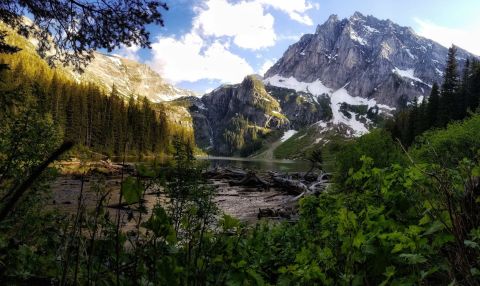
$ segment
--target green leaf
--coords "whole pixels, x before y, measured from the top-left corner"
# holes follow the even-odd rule
[[[395,245],[391,252],[391,253],[395,253],[399,252],[404,249],[404,245],[400,243],[399,243]]]
[[[480,166],[476,166],[471,170],[473,171],[471,173],[473,177],[480,177]]]
[[[430,222],[431,220],[429,215],[428,214],[424,215],[421,219],[420,218],[419,225],[424,225]]]
[[[229,230],[237,227],[240,225],[240,221],[237,219],[233,217],[226,214],[225,213],[220,221],[220,225],[222,225],[224,230]]]
[[[479,247],[478,243],[475,242],[470,240],[464,240],[465,247],[466,246],[470,248],[476,249],[480,248]]]
[[[357,247],[358,249],[365,241],[365,237],[362,232],[363,231],[359,231],[354,238],[353,242],[353,246]]]
[[[143,186],[138,180],[133,177],[128,177],[123,181],[121,189],[123,198],[124,198],[127,204],[133,204],[139,202],[144,191]]]
[[[253,270],[252,269],[248,269],[246,272],[250,275],[249,276],[253,278],[258,286],[265,285],[265,283],[263,279],[260,274],[259,274]]]
[[[150,168],[143,164],[140,164],[136,166],[136,169],[139,175],[142,177],[154,178],[156,175],[156,174],[152,168]]]
[[[170,219],[165,211],[161,206],[157,205],[153,210],[151,216],[147,222],[143,224],[144,227],[150,230],[158,237],[165,237],[168,242],[172,244],[176,242],[176,234],[172,225],[171,224]]]
[[[424,235],[429,235],[439,231],[443,229],[444,227],[444,225],[439,221],[437,220],[432,223],[432,224],[424,233]]]
[[[419,254],[401,254],[399,257],[404,259],[405,260],[407,264],[421,264],[427,262],[427,260],[423,255]]]

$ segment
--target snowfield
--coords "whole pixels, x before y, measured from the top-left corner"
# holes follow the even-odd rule
[[[351,114],[351,118],[346,117],[340,110],[342,103],[346,103],[350,105],[367,105],[369,109],[377,105],[380,109],[391,111],[396,109],[387,105],[379,104],[373,99],[367,99],[360,97],[351,96],[345,88],[348,84],[338,90],[334,91],[326,86],[319,80],[309,83],[299,81],[293,77],[286,78],[278,75],[275,75],[264,80],[264,84],[291,89],[292,89],[298,92],[308,92],[315,96],[318,101],[318,97],[325,94],[329,96],[331,101],[331,106],[333,117],[331,121],[334,124],[344,124],[351,128],[354,136],[361,136],[362,134],[369,133],[367,127],[361,122],[357,120],[355,114]],[[294,130],[288,130],[286,133]]]
[[[293,136],[297,133],[299,132],[295,130],[287,130],[287,132],[286,130],[280,140],[282,142],[284,142]]]
[[[392,68],[392,73],[395,73],[401,76],[401,77],[408,78],[413,80],[424,84],[430,87],[432,86],[428,84],[423,81],[419,78],[414,76],[414,69],[412,69],[402,70],[396,67],[393,70]]]

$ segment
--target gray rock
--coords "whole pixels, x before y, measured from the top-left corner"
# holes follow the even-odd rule
[[[350,95],[376,99],[378,103],[386,104],[395,107],[400,105],[402,97],[411,100],[416,97],[428,95],[434,82],[441,82],[447,56],[447,49],[434,41],[416,35],[410,27],[402,27],[388,20],[380,20],[372,16],[365,16],[357,12],[348,19],[339,20],[336,15],[332,15],[325,23],[317,27],[315,34],[308,34],[303,36],[300,41],[290,46],[279,61],[266,72],[265,79],[277,75],[284,77],[292,77],[302,82],[312,82],[319,79],[327,86],[335,90],[345,86]],[[459,48],[457,55],[461,68],[466,59],[475,56]],[[402,75],[402,72],[392,72],[396,69],[403,71],[413,71],[413,75],[417,80]]]

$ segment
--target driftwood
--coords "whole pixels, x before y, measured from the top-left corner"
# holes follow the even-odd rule
[[[328,181],[330,178],[331,174],[327,173],[323,173],[317,177],[318,181],[310,185],[307,190],[306,190],[300,194],[290,200],[288,203],[296,202],[301,198],[308,195],[317,195],[321,192],[325,191],[329,185]]]
[[[248,173],[242,170],[238,170],[229,168],[215,168],[204,172],[204,176],[209,179],[219,179],[236,180],[240,180],[244,178],[247,174]]]
[[[268,208],[260,208],[258,213],[257,216],[258,219],[263,218],[283,218],[290,219],[295,212],[293,209],[277,208],[278,209]]]
[[[330,173],[323,173],[317,174],[312,172],[306,173],[299,172],[283,174],[282,173],[270,171],[267,177],[261,177],[256,173],[252,171],[248,171],[226,168],[216,168],[203,173],[206,178],[215,180],[219,179],[227,181],[230,186],[237,186],[252,187],[265,189],[271,187],[277,189],[280,193],[272,195],[266,198],[271,198],[286,192],[294,196],[278,206],[278,208],[271,208],[259,209],[257,216],[259,218],[282,218],[291,219],[295,217],[298,209],[298,201],[303,197],[311,195],[317,195],[327,189],[330,177]]]
[[[277,176],[272,176],[272,178],[275,187],[279,187],[282,188],[295,195],[297,195],[308,190],[308,188],[305,184],[298,180],[294,180],[281,177]]]
[[[130,203],[125,202],[119,203],[121,204],[117,203],[111,204],[107,206],[108,208],[119,209],[128,209],[128,207],[139,203],[145,204],[146,202],[146,200],[142,199],[138,202]]]
[[[270,183],[258,177],[255,172],[248,172],[241,180],[237,180],[229,182],[231,186],[239,186],[258,187],[266,188],[270,187]]]

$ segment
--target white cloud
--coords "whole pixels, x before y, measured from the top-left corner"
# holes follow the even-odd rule
[[[287,14],[291,20],[304,24],[312,25],[312,21],[305,13],[311,9],[318,9],[318,5],[313,5],[306,0],[241,0],[234,2],[227,0],[206,0],[194,8],[195,16],[193,20],[192,30],[180,37],[159,37],[152,45],[152,59],[147,63],[163,76],[174,83],[184,81],[193,82],[203,79],[217,80],[223,83],[233,83],[240,82],[245,75],[254,73],[254,69],[245,59],[231,51],[230,43],[244,49],[257,51],[274,46],[279,39],[274,31],[274,16],[266,11],[276,10]],[[273,61],[266,61],[259,70],[262,74],[272,65]],[[289,37],[281,36],[281,39],[292,39]]]
[[[422,19],[415,18],[414,20],[418,24],[417,33],[420,35],[438,42],[444,46],[449,47],[453,44],[469,51],[475,54],[480,55],[480,23],[462,28],[463,29],[445,27]]]
[[[307,15],[305,13],[312,8],[319,9],[319,3],[312,4],[304,0],[258,0],[262,5],[268,6],[286,13],[293,20],[306,25],[312,26],[313,22],[311,18]]]
[[[259,74],[263,76],[268,70],[270,67],[274,65],[274,61],[272,60],[266,60],[263,64],[258,71]]]
[[[194,29],[199,29],[203,35],[219,37],[225,36],[232,37],[235,44],[242,48],[254,50],[274,46],[276,39],[274,28],[274,17],[270,14],[265,12],[262,6],[258,1],[242,2],[233,5],[225,0],[209,0],[206,4],[206,9],[199,9],[199,14],[194,20]]]
[[[114,52],[113,54],[123,58],[126,58],[135,61],[140,61],[140,58],[138,54],[140,47],[136,45],[133,45],[129,47],[125,46],[123,46],[119,49],[115,51]]]
[[[169,80],[173,82],[187,81],[194,82],[203,79],[219,80],[224,83],[233,83],[240,82],[245,75],[253,73],[252,67],[241,57],[232,53],[228,49],[228,45],[217,40],[210,44],[206,44],[204,40],[195,32],[191,32],[178,39],[170,37],[159,37],[156,42],[152,44],[152,50],[153,58],[149,62],[150,66]]]
[[[227,0],[207,0],[204,5],[195,9],[198,14],[194,20],[194,30],[200,30],[203,35],[219,37],[225,36],[232,37],[235,44],[242,48],[255,50],[274,46],[277,39],[274,29],[274,18],[270,13],[266,12],[266,8],[270,8],[276,10],[286,13],[292,20],[309,26],[313,25],[313,20],[305,13],[311,9],[319,9],[318,4],[312,4],[304,0],[245,0],[235,3],[228,2]]]

